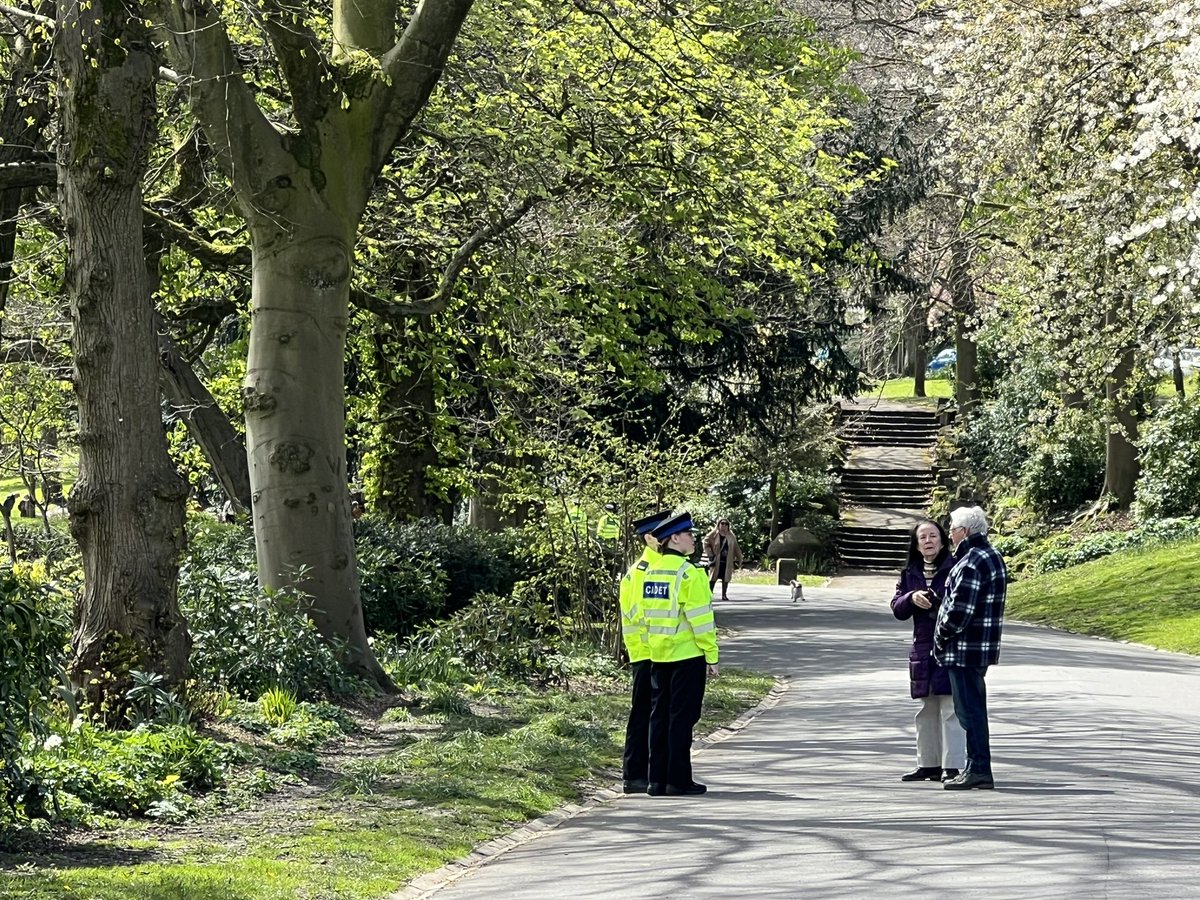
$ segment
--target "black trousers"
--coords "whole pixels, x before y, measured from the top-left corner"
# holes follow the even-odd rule
[[[988,666],[978,667],[947,666],[946,670],[950,679],[956,715],[966,734],[966,770],[984,775],[991,775],[990,733],[989,728],[985,677]]]
[[[631,663],[631,704],[626,728],[623,761],[623,780],[628,781],[648,779],[649,754],[649,734],[652,696],[651,679],[651,661],[646,660]]]
[[[652,700],[650,722],[649,782],[686,787],[693,783],[690,753],[694,726],[699,721],[706,682],[707,667],[704,658],[700,657],[668,663],[653,663],[651,669]]]

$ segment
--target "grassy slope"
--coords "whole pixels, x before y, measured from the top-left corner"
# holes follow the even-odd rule
[[[1079,632],[1152,645],[1164,649],[1200,655],[1200,594],[1195,587],[1200,581],[1200,541],[1174,544],[1147,551],[1127,551],[1054,573],[1022,580],[1010,586],[1008,614],[1017,619],[1065,628]]]
[[[0,897],[57,900],[288,900],[299,898],[369,900],[386,896],[413,878],[469,852],[472,847],[617,779],[628,700],[625,686],[617,682],[601,689],[518,694],[460,707],[443,716],[399,717],[387,745],[361,748],[323,762],[328,782],[177,827],[130,823],[68,845],[0,855]],[[730,669],[708,685],[699,732],[716,730],[759,702],[774,684],[771,678]]]

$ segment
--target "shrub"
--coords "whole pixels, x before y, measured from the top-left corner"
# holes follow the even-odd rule
[[[560,681],[565,675],[560,656],[555,652],[558,636],[552,611],[532,587],[521,585],[509,596],[480,594],[466,607],[442,622],[421,627],[416,633],[401,641],[391,659],[384,655],[383,660],[399,683],[459,682],[481,675],[494,674],[517,679],[531,678],[543,681]]]
[[[1104,468],[1104,449],[1098,429],[1093,421],[1078,411],[1068,410],[1063,413],[1046,439],[1034,447],[1022,469],[1022,482],[1030,503],[1044,511],[1073,509],[1098,497],[1103,486]]]
[[[1055,376],[1051,370],[1027,364],[997,382],[994,396],[980,403],[965,425],[960,438],[960,445],[972,469],[990,479],[998,477],[1016,478],[1020,475],[1038,434],[1037,426],[1049,417],[1044,396],[1055,388]]]
[[[329,692],[348,692],[359,686],[345,671],[338,649],[324,640],[307,614],[312,599],[294,589],[260,589],[252,571],[226,565],[203,564],[193,558],[180,569],[180,607],[188,621],[193,641],[191,664],[192,674],[208,688],[223,688],[246,699],[256,697],[271,688],[282,687],[301,697],[313,697]]]
[[[0,779],[9,808],[15,810],[20,804],[30,816],[42,813],[43,797],[37,779],[31,775],[24,761],[24,744],[28,740],[40,741],[48,732],[47,715],[49,702],[56,685],[61,683],[62,665],[69,636],[69,624],[59,612],[63,602],[52,585],[40,584],[5,571],[0,577],[0,710]]]
[[[85,810],[109,812],[124,816],[157,814],[172,817],[192,804],[184,790],[203,791],[223,782],[227,751],[213,741],[200,736],[189,726],[174,725],[155,730],[140,728],[130,731],[108,731],[80,721],[74,728],[47,741],[45,747],[33,757],[33,767],[42,781],[71,806],[82,804]]]
[[[706,534],[721,515],[727,518],[742,547],[747,563],[753,563],[765,553],[770,541],[771,512],[769,498],[769,478],[731,479],[715,487],[710,495],[689,503],[689,509],[702,531]],[[825,470],[806,469],[785,472],[780,475],[776,488],[781,530],[795,526],[804,528],[822,542],[825,552],[814,551],[814,565],[820,568],[832,561],[832,538],[837,523],[832,513],[836,506],[833,475]]]
[[[1140,441],[1141,474],[1136,487],[1136,499],[1140,513],[1150,518],[1200,514],[1200,404],[1192,398],[1183,400],[1176,398],[1165,404],[1142,430]]]
[[[355,724],[343,709],[324,702],[298,702],[290,694],[271,691],[266,693],[256,702],[240,701],[229,716],[229,721],[251,732],[262,735],[275,744],[311,751],[332,737],[341,734],[347,734],[355,730]]]
[[[288,691],[278,688],[272,688],[264,693],[258,700],[260,710],[263,720],[274,726],[282,725],[289,721],[296,711],[298,706],[298,701],[295,695]]]
[[[1032,570],[1039,574],[1055,571],[1109,555],[1116,552],[1173,540],[1192,538],[1200,534],[1200,520],[1188,518],[1151,521],[1127,531],[1109,531],[1088,535],[1077,541],[1071,541],[1068,536],[1062,536],[1032,565]]]
[[[361,596],[367,629],[373,633],[410,634],[418,625],[436,618],[443,613],[447,602],[448,578],[437,559],[428,553],[414,552],[395,546],[361,543],[358,552]]]
[[[531,568],[517,532],[492,533],[472,528],[459,528],[435,522],[395,523],[371,516],[358,521],[356,530],[364,611],[372,630],[402,634],[411,632],[417,624],[462,608],[480,593],[509,594],[519,578],[525,577]]]

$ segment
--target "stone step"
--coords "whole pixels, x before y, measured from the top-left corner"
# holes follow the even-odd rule
[[[930,492],[916,493],[873,492],[871,493],[839,493],[838,498],[844,506],[854,506],[900,508],[921,511],[928,507],[932,499]]]
[[[836,491],[837,495],[849,498],[884,494],[889,495],[893,494],[905,496],[930,496],[934,484],[872,483],[862,483],[852,482],[840,484]],[[895,506],[904,504],[882,503],[869,505]]]
[[[894,549],[880,548],[869,551],[848,548],[838,550],[837,555],[840,565],[844,568],[882,570],[897,572],[902,568],[907,559],[907,547],[899,547]]]
[[[835,544],[839,547],[850,547],[859,548],[880,547],[889,548],[897,546],[907,547],[909,536],[909,532],[893,532],[887,537],[856,535],[851,534],[845,535],[838,533],[835,537]]]
[[[936,482],[931,473],[909,473],[889,475],[880,475],[873,473],[865,473],[858,470],[847,470],[842,473],[838,480],[839,484],[846,488],[866,488],[870,489],[887,488],[931,488]]]
[[[940,427],[940,421],[935,418],[912,418],[890,417],[857,416],[845,418],[840,422],[843,428],[849,430],[857,430],[877,428],[882,429],[900,429],[904,428],[925,429],[935,429]]]
[[[867,418],[871,419],[905,421],[940,421],[941,414],[937,411],[907,407],[903,408],[888,408],[877,406],[869,408],[842,408],[841,417],[847,420]]]
[[[922,447],[931,447],[936,443],[935,439],[929,438],[906,436],[877,436],[873,435],[855,439],[854,445],[861,446]]]

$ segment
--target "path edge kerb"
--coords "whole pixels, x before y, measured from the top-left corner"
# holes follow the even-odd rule
[[[513,831],[478,845],[470,854],[414,879],[403,888],[387,896],[386,900],[422,900],[510,850],[523,845],[580,814],[601,804],[624,796],[619,782],[599,790],[577,803],[568,803],[536,819],[531,820]],[[774,686],[757,705],[743,713],[732,722],[693,742],[693,751],[701,752],[707,747],[727,739],[743,729],[760,714],[774,707],[790,688],[790,681],[782,677],[776,677]]]

